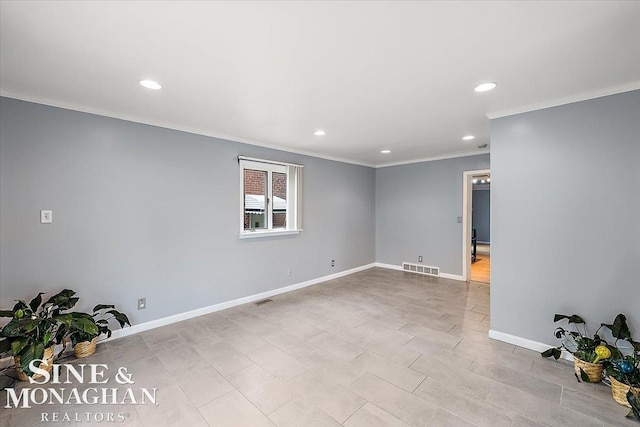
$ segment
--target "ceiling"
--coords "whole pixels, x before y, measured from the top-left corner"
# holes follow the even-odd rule
[[[640,87],[640,2],[501,2],[202,2],[111,2],[1,1],[0,6],[0,91],[2,95],[212,136],[369,165],[382,165],[483,152],[477,145],[489,144],[489,115],[521,111]],[[153,92],[138,85],[139,79],[156,79],[164,88]],[[499,84],[492,92],[476,93],[472,88],[487,80]],[[469,133],[477,137],[471,141],[460,140]],[[325,130],[326,136],[314,136],[316,129]]]

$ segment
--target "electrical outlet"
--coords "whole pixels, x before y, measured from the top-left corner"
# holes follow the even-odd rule
[[[423,262],[423,257],[421,256],[418,257],[418,262]]]
[[[138,310],[146,309],[146,297],[143,297],[138,299]]]
[[[335,260],[331,260],[331,267],[335,267]]]
[[[290,267],[288,270],[288,276],[292,276],[292,270]]]
[[[460,216],[458,216],[457,219],[457,223],[462,223],[463,218]]]
[[[40,221],[43,224],[48,223],[52,223],[52,210],[41,210],[40,213],[41,214]]]

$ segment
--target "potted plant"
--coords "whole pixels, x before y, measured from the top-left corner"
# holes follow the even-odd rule
[[[70,338],[76,357],[87,357],[95,353],[96,347],[97,337],[103,334],[110,338],[112,331],[109,324],[111,320],[117,321],[122,329],[127,325],[131,326],[128,317],[123,313],[116,310],[114,305],[109,305],[99,304],[94,307],[92,315],[86,313],[76,312],[71,313],[71,319],[68,325],[63,326],[65,334]]]
[[[0,317],[10,317],[11,319],[0,331],[0,353],[10,352],[14,357],[18,378],[24,382],[34,375],[29,366],[31,361],[38,359],[44,361],[36,366],[51,371],[54,357],[54,346],[62,341],[63,337],[62,325],[70,320],[70,315],[61,312],[70,309],[77,303],[78,298],[74,297],[75,291],[65,289],[42,303],[42,293],[40,293],[27,304],[20,299],[11,310],[0,310]]]
[[[578,381],[582,380],[586,382],[600,382],[602,377],[603,367],[602,361],[605,360],[611,356],[611,349],[607,342],[598,333],[603,326],[598,329],[592,338],[589,337],[586,326],[586,322],[578,315],[571,315],[555,314],[554,318],[554,322],[558,322],[566,319],[567,323],[573,327],[573,330],[569,330],[562,327],[557,327],[555,331],[555,337],[561,340],[561,345],[557,347],[549,349],[541,353],[543,357],[553,357],[558,361],[563,349],[572,354],[574,362],[574,368]],[[581,331],[578,325],[583,325]]]
[[[611,358],[604,363],[604,369],[611,383],[612,393],[614,400],[623,405],[631,407],[631,403],[627,397],[630,391],[640,392],[640,343],[633,340],[631,332],[627,324],[625,315],[619,313],[612,324],[601,324],[605,327],[610,330],[611,334],[615,340],[615,349]]]
[[[629,413],[627,414],[627,418],[630,418],[640,422],[640,391],[631,389],[627,393],[627,400],[630,405],[631,409]]]

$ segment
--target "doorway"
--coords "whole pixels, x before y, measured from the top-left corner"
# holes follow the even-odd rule
[[[465,171],[463,177],[463,276],[465,281],[475,281],[485,283],[490,283],[491,260],[490,224],[491,174],[489,169]]]

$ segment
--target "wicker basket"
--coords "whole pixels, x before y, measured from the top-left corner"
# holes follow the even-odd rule
[[[97,338],[95,337],[90,341],[86,341],[78,343],[74,348],[74,353],[77,358],[81,358],[90,356],[94,354],[96,350],[96,344]]]
[[[55,346],[51,346],[45,349],[42,357],[43,361],[38,368],[44,369],[51,373],[53,367],[54,347]],[[28,381],[29,377],[23,370],[20,364],[21,359],[20,356],[15,356],[14,360],[16,367],[17,376],[20,381]],[[30,377],[37,380],[43,376],[39,374],[35,374]]]
[[[630,408],[631,406],[628,401],[626,396],[631,387],[630,386],[620,382],[613,377],[614,376],[609,376],[611,384],[612,395],[615,401],[620,404],[626,406]],[[640,392],[640,388],[635,388],[634,386],[634,390]]]
[[[583,361],[579,359],[574,356],[574,368],[578,378],[582,379],[581,373],[581,369],[586,373],[592,383],[601,382],[602,378],[603,366],[602,364],[596,364]]]

